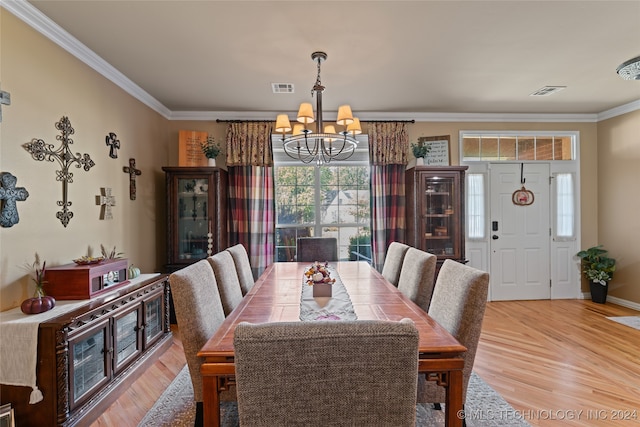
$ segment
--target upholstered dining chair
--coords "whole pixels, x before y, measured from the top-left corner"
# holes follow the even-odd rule
[[[171,274],[169,279],[178,328],[194,391],[194,399],[196,403],[196,426],[203,424],[203,400],[202,379],[200,369],[204,359],[197,357],[197,353],[218,328],[225,318],[221,301],[212,268],[207,261],[201,260]],[[235,400],[235,390],[223,392],[220,400]]]
[[[418,347],[418,332],[412,320],[404,319],[398,322],[387,321],[289,322],[255,324],[239,323],[235,330],[234,341],[237,395],[240,425],[265,426],[295,425],[300,426],[415,426]]]
[[[302,262],[312,262],[317,261],[321,262],[328,261],[338,261],[337,240],[336,238],[313,237],[301,237],[297,239],[297,256],[296,260]]]
[[[474,268],[449,259],[443,262],[436,281],[428,314],[457,339],[467,350],[464,355],[463,384],[463,402],[465,401],[469,382],[479,341],[487,299],[489,283],[489,273]],[[445,402],[445,393],[443,388],[439,386],[433,381],[426,381],[424,375],[420,375],[418,387],[418,402],[439,404]]]
[[[382,276],[393,285],[397,287],[403,261],[406,253],[410,246],[399,242],[393,241],[387,249],[382,271]]]
[[[245,248],[241,243],[225,249],[232,255],[236,269],[243,297],[245,295],[246,295],[253,286],[255,282],[248,254]]]
[[[208,261],[213,269],[221,299],[225,316],[229,315],[233,309],[239,305],[243,297],[241,286],[233,257],[229,251],[222,251],[207,258]]]
[[[398,280],[398,288],[401,292],[424,310],[428,312],[434,286],[435,273],[437,256],[410,246],[407,250],[402,263],[402,266]]]

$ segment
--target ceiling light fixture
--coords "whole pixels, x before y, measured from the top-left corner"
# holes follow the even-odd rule
[[[638,56],[625,62],[618,67],[616,71],[623,79],[628,80],[640,80],[640,56]]]
[[[341,105],[338,110],[336,124],[345,128],[337,133],[335,126],[331,124],[325,126],[323,121],[322,102],[322,93],[325,88],[321,83],[321,64],[327,57],[326,52],[313,52],[311,57],[317,64],[317,78],[310,94],[316,93],[316,115],[314,116],[313,108],[311,103],[301,103],[299,109],[296,124],[292,127],[287,114],[278,114],[276,121],[275,131],[282,134],[282,139],[284,151],[289,157],[299,160],[306,164],[315,160],[318,166],[336,160],[345,160],[352,156],[358,144],[355,136],[362,132],[359,119],[354,118],[349,105]],[[315,121],[317,124],[316,133],[308,126]]]

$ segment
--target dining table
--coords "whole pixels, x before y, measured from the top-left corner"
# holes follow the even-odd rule
[[[383,320],[398,321],[405,318],[412,319],[419,333],[418,371],[431,381],[435,381],[446,389],[445,414],[445,426],[456,427],[462,425],[463,395],[463,356],[466,349],[445,329],[389,282],[374,268],[365,261],[339,261],[329,263],[329,267],[342,286],[333,285],[335,289],[331,296],[313,297],[305,273],[313,263],[305,262],[276,262],[267,267],[241,302],[228,316],[197,354],[204,359],[202,366],[204,425],[218,427],[220,423],[220,393],[235,385],[234,347],[233,343],[235,327],[241,322],[259,323],[301,321]]]

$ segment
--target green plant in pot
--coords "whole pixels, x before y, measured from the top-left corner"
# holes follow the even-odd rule
[[[221,149],[219,145],[215,142],[214,136],[208,136],[206,142],[202,143],[201,148],[202,151],[209,160],[209,164],[212,166],[215,166],[215,160],[220,153]]]
[[[429,147],[422,142],[417,142],[419,143],[412,143],[411,146],[412,152],[414,156],[417,160],[417,164],[424,164],[424,159],[427,155],[429,152]]]
[[[608,256],[608,252],[601,244],[578,252],[577,255],[582,261],[582,271],[584,275],[590,282],[590,288],[593,302],[605,303],[608,287],[608,282],[612,279],[615,268],[616,260]]]

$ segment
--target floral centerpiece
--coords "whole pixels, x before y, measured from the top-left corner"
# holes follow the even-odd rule
[[[316,284],[333,284],[336,280],[330,277],[330,273],[328,267],[328,261],[322,264],[317,261],[308,268],[304,274],[307,279],[306,282],[309,286]]]

